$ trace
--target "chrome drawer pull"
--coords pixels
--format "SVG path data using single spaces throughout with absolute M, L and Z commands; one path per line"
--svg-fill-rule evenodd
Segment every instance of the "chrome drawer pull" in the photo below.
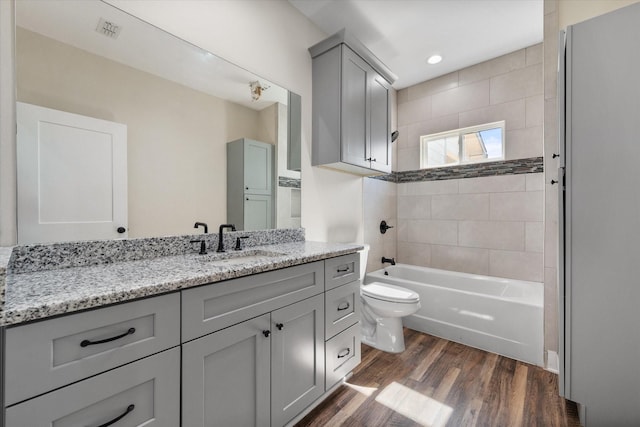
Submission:
M 106 423 L 102 424 L 96 427 L 106 427 L 110 426 L 114 424 L 123 418 L 135 409 L 135 405 L 131 404 L 127 408 L 125 412 L 112 420 Z
M 350 353 L 350 348 L 349 348 L 341 350 L 338 354 L 337 357 L 338 358 L 343 358 L 349 355 Z
M 337 308 L 338 311 L 342 311 L 346 310 L 350 308 L 350 306 L 349 302 L 343 302 L 345 303 L 340 303 L 340 304 Z
M 350 270 L 348 266 L 344 268 L 339 268 L 338 267 L 337 272 L 341 273 L 342 272 L 348 272 Z
M 126 336 L 133 334 L 136 330 L 133 327 L 128 329 L 128 331 L 120 335 L 113 337 L 101 340 L 96 341 L 84 340 L 80 343 L 81 347 L 86 347 L 90 345 L 95 345 L 109 342 L 120 339 Z

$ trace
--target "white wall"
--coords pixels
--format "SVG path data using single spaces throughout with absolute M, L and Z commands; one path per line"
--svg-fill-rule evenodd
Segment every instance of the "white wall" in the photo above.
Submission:
M 325 38 L 325 34 L 309 21 L 285 0 L 260 1 L 256 0 L 174 1 L 140 0 L 109 0 L 108 2 L 151 23 L 284 87 L 302 96 L 302 226 L 306 228 L 307 239 L 325 241 L 363 241 L 362 208 L 362 178 L 319 168 L 311 168 L 311 59 L 307 51 L 308 47 Z
M 568 26 L 617 9 L 636 2 L 639 0 L 560 0 L 558 3 L 558 20 L 559 28 L 562 29 Z

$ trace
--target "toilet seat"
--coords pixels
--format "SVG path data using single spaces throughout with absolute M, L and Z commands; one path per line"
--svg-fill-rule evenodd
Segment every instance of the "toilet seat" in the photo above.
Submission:
M 415 292 L 408 289 L 388 284 L 384 284 L 379 282 L 375 282 L 361 286 L 361 294 L 365 296 L 383 301 L 402 303 L 415 303 L 419 301 L 419 295 Z

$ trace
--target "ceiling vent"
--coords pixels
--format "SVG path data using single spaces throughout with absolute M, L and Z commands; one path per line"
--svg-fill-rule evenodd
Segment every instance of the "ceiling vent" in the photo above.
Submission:
M 121 30 L 121 26 L 115 24 L 115 23 L 108 21 L 101 17 L 96 28 L 97 32 L 114 39 L 117 39 L 119 35 Z

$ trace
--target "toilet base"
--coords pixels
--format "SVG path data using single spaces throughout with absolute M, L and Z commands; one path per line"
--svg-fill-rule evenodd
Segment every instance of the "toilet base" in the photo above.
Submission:
M 401 318 L 376 318 L 375 330 L 371 336 L 369 336 L 363 333 L 361 337 L 362 343 L 383 351 L 393 353 L 402 353 L 405 349 L 404 337 Z M 362 327 L 363 332 L 364 331 L 371 328 Z

